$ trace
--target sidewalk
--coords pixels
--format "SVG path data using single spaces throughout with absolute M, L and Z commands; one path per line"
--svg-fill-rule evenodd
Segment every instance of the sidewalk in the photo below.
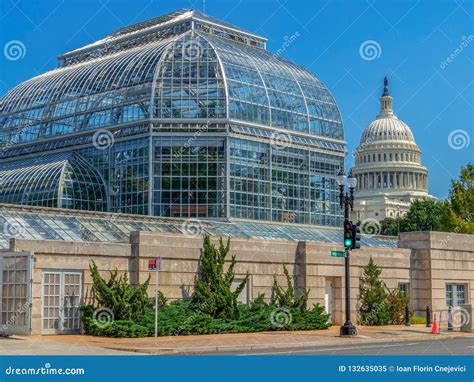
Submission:
M 458 330 L 449 332 L 443 331 L 437 335 L 431 334 L 431 329 L 423 325 L 413 325 L 409 327 L 402 326 L 358 327 L 358 337 L 339 337 L 339 326 L 334 326 L 326 330 L 312 331 L 283 331 L 251 333 L 159 337 L 158 339 L 152 338 L 141 338 L 127 339 L 108 338 L 77 335 L 62 335 L 29 337 L 33 340 L 48 341 L 74 345 L 79 344 L 113 350 L 151 354 L 189 354 L 243 352 L 258 350 L 285 349 L 292 349 L 333 345 L 347 345 L 389 342 L 433 340 L 443 338 L 472 337 L 474 343 L 474 333 L 462 333 Z

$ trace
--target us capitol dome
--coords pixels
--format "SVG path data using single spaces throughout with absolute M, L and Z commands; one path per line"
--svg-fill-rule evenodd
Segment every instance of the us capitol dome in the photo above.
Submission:
M 380 99 L 380 113 L 367 127 L 363 132 L 360 143 L 355 152 L 355 166 L 351 169 L 358 182 L 354 194 L 355 200 L 353 217 L 354 221 L 363 221 L 367 219 L 383 220 L 385 218 L 393 218 L 404 215 L 409 210 L 411 202 L 416 199 L 434 198 L 428 194 L 427 186 L 428 182 L 428 172 L 426 167 L 421 164 L 421 152 L 415 141 L 414 136 L 409 126 L 394 114 L 391 97 L 388 87 L 388 79 L 385 77 L 383 93 Z

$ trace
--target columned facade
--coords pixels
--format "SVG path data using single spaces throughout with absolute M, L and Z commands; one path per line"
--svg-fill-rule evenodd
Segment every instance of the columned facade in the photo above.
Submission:
M 382 220 L 387 217 L 395 217 L 404 215 L 409 209 L 411 202 L 415 199 L 430 197 L 427 192 L 428 176 L 427 169 L 421 163 L 421 151 L 415 142 L 413 134 L 409 127 L 394 114 L 391 97 L 388 90 L 388 80 L 384 80 L 384 92 L 380 99 L 380 113 L 372 123 L 365 129 L 358 147 L 355 152 L 355 165 L 352 170 L 358 181 L 358 185 L 355 191 L 354 221 L 369 219 Z

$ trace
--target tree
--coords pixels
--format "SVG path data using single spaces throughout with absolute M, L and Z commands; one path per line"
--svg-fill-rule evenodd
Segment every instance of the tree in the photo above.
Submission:
M 388 293 L 386 302 L 388 307 L 390 319 L 390 323 L 395 325 L 399 325 L 405 322 L 405 313 L 406 305 L 409 304 L 409 296 L 404 293 L 398 286 L 396 289 L 390 290 L 387 288 Z
M 445 222 L 445 227 L 447 231 L 453 232 L 474 234 L 474 164 L 468 163 L 466 167 L 462 167 L 459 178 L 451 181 L 451 188 L 449 194 L 450 211 Z
M 474 164 L 468 163 L 466 167 L 462 167 L 459 178 L 451 180 L 451 187 L 448 199 L 443 201 L 426 200 L 416 200 L 411 204 L 410 209 L 404 218 L 400 219 L 400 232 L 421 231 L 438 231 L 474 234 Z M 386 219 L 382 223 L 382 231 L 386 227 L 386 232 L 393 232 L 396 227 L 397 221 L 391 222 Z
M 382 271 L 373 260 L 371 257 L 368 263 L 363 270 L 363 274 L 360 279 L 360 283 L 359 287 L 360 293 L 360 322 L 364 325 L 387 325 L 390 321 L 390 314 L 388 305 L 386 301 L 388 295 L 385 283 L 379 279 L 379 277 Z
M 380 221 L 380 234 L 382 235 L 397 236 L 398 234 L 398 224 L 399 218 L 396 219 L 388 217 Z
M 436 201 L 429 199 L 422 199 L 413 201 L 407 214 L 400 221 L 400 232 L 425 231 L 442 231 L 445 225 L 445 222 L 449 213 L 449 203 L 442 201 Z
M 112 310 L 115 320 L 131 320 L 135 322 L 140 322 L 144 319 L 149 301 L 147 291 L 150 279 L 150 277 L 142 284 L 139 283 L 134 285 L 129 284 L 128 276 L 126 272 L 118 278 L 118 270 L 111 271 L 109 280 L 107 281 L 101 276 L 94 261 L 92 261 L 89 266 L 92 279 L 92 290 L 94 294 L 96 305 L 100 308 L 107 308 Z
M 295 291 L 292 279 L 285 264 L 283 268 L 287 283 L 287 287 L 286 291 L 280 286 L 276 278 L 276 275 L 274 275 L 274 280 L 272 290 L 272 298 L 271 303 L 281 307 L 295 308 L 299 308 L 304 312 L 307 308 L 307 303 L 310 290 L 308 289 L 304 291 Z
M 234 268 L 236 263 L 235 255 L 231 257 L 230 263 L 226 271 L 224 271 L 226 260 L 230 247 L 230 240 L 228 239 L 225 245 L 222 238 L 219 239 L 219 245 L 217 248 L 211 241 L 209 235 L 204 235 L 203 248 L 200 258 L 199 269 L 195 289 L 192 299 L 192 305 L 194 309 L 207 314 L 215 318 L 234 319 L 238 318 L 239 314 L 238 305 L 238 297 L 247 283 L 249 275 L 247 274 L 244 279 L 238 286 L 235 291 L 231 290 L 235 274 Z

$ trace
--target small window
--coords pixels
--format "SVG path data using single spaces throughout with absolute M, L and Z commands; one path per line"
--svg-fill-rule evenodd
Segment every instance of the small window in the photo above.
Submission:
M 399 288 L 402 293 L 406 296 L 409 296 L 410 288 L 410 283 L 408 282 L 400 282 L 399 284 Z
M 446 287 L 446 304 L 449 308 L 449 306 L 454 307 L 459 306 L 466 303 L 466 289 L 464 284 L 447 284 Z

